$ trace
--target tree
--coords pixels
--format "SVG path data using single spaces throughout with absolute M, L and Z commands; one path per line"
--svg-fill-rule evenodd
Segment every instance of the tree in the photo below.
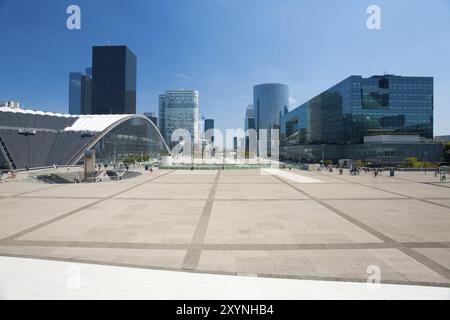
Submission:
M 448 143 L 445 143 L 444 148 L 444 158 L 446 162 L 450 162 L 450 142 L 446 142 Z
M 417 168 L 421 167 L 421 163 L 419 162 L 418 161 L 416 157 L 410 157 L 406 159 L 406 161 L 407 167 L 412 168 Z

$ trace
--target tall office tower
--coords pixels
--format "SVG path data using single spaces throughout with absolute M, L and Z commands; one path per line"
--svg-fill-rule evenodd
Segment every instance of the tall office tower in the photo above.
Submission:
M 166 99 L 166 95 L 164 94 L 160 94 L 159 97 L 159 101 L 158 126 L 159 130 L 164 138 L 167 140 L 165 136 L 165 113 Z
M 253 105 L 249 105 L 246 109 L 245 122 L 245 130 L 246 132 L 251 129 L 256 129 L 255 116 L 255 109 Z
M 283 112 L 285 108 L 287 108 L 289 104 L 289 89 L 288 85 L 273 83 L 268 84 L 262 84 L 254 86 L 254 101 L 256 125 L 256 129 L 258 132 L 258 139 L 259 137 L 259 130 L 266 129 L 268 138 L 270 139 L 270 129 L 279 129 L 280 121 L 280 112 Z
M 152 121 L 155 126 L 158 126 L 158 119 L 155 112 L 147 112 L 149 113 L 144 113 L 144 117 L 145 116 L 150 120 Z
M 171 142 L 172 134 L 176 129 L 184 129 L 190 132 L 192 142 L 199 143 L 199 124 L 198 120 L 199 110 L 199 93 L 195 90 L 170 90 L 165 92 L 165 94 L 159 96 L 160 122 L 161 130 L 165 139 L 169 145 L 176 144 Z
M 204 122 L 204 128 L 205 140 L 207 141 L 214 142 L 214 119 L 205 119 Z
M 133 52 L 125 46 L 93 46 L 92 87 L 92 114 L 136 114 L 136 81 L 137 59 Z
M 252 130 L 256 130 L 255 108 L 253 105 L 249 105 L 246 109 L 245 122 L 245 139 L 244 137 L 245 153 L 246 157 L 250 157 L 250 143 L 250 139 L 256 139 L 256 136 L 254 131 L 249 131 Z M 256 141 L 255 143 L 255 148 L 256 146 Z M 253 140 L 252 143 L 254 142 Z
M 92 78 L 90 68 L 86 68 L 86 74 L 78 73 L 69 73 L 69 113 L 74 115 L 87 114 L 91 114 L 91 102 Z
M 69 113 L 73 115 L 80 115 L 81 113 L 81 81 L 82 73 L 79 72 L 75 73 L 75 72 L 69 74 Z

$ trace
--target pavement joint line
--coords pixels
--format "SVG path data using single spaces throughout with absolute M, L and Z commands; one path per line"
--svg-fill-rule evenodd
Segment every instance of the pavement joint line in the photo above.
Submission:
M 341 217 L 353 224 L 357 226 L 382 241 L 390 243 L 395 243 L 396 241 L 371 227 L 350 216 L 334 207 L 330 205 L 324 201 L 315 197 L 310 194 L 299 188 L 295 185 L 285 180 L 280 177 L 274 176 L 278 179 L 295 190 L 306 196 L 320 205 L 326 208 Z
M 347 181 L 350 183 L 354 184 L 371 188 L 375 190 L 381 191 L 399 196 L 406 198 L 410 200 L 415 200 L 442 207 L 446 208 L 450 208 L 450 206 L 433 202 L 425 199 L 423 198 L 419 198 L 402 193 L 392 191 L 388 190 L 366 183 L 354 181 L 331 176 L 333 177 L 333 178 Z M 409 181 L 408 179 L 409 182 L 414 183 L 420 183 L 422 182 Z M 324 176 L 329 176 L 322 173 L 319 173 Z
M 288 275 L 257 273 L 245 273 L 226 271 L 203 270 L 199 269 L 193 270 L 174 267 L 151 266 L 127 263 L 107 262 L 102 262 L 88 259 L 70 258 L 64 258 L 44 256 L 38 257 L 24 254 L 14 255 L 6 254 L 2 257 L 20 258 L 37 260 L 52 261 L 67 262 L 71 263 L 88 264 L 103 266 L 108 266 L 140 269 L 145 270 L 162 271 L 181 272 L 193 274 L 219 275 L 226 276 L 234 276 L 253 277 L 275 279 L 310 280 L 308 281 L 335 281 L 340 282 L 363 283 L 367 281 L 366 279 L 346 277 L 307 276 Z M 389 284 L 411 286 L 420 286 L 442 288 L 450 288 L 450 283 L 436 282 L 426 282 L 403 280 L 385 280 L 381 279 L 381 284 Z
M 391 242 L 393 243 L 381 242 L 358 243 L 313 243 L 259 244 L 242 244 L 210 243 L 198 244 L 197 247 L 205 251 L 281 251 L 323 250 L 382 249 L 404 248 L 413 249 L 433 249 L 450 248 L 450 242 Z M 191 243 L 157 243 L 135 242 L 117 242 L 56 240 L 12 240 L 3 242 L 0 246 L 11 247 L 37 247 L 66 248 L 83 248 L 128 249 L 151 249 L 178 250 L 187 250 L 191 247 Z
M 213 186 L 210 190 L 201 215 L 198 223 L 193 235 L 191 242 L 191 246 L 186 253 L 182 266 L 183 269 L 195 269 L 199 263 L 203 245 L 212 211 L 213 206 L 218 185 L 220 180 L 221 172 L 222 171 L 218 170 L 215 177 Z
M 66 218 L 98 204 L 112 198 L 117 195 L 121 193 L 129 191 L 133 189 L 141 186 L 149 182 L 149 181 L 153 181 L 171 173 L 173 171 L 169 171 L 160 175 L 152 177 L 152 179 L 142 182 L 113 194 L 105 198 L 99 199 L 101 200 L 94 201 L 88 204 L 51 219 L 16 233 L 5 238 L 0 240 L 0 246 L 4 242 L 6 242 L 17 239 L 25 235 L 40 229 L 47 226 L 51 224 L 62 220 Z
M 57 187 L 60 185 L 52 185 L 54 186 L 50 186 L 37 190 L 29 191 L 21 193 L 14 194 L 6 196 L 2 195 L 1 197 L 0 195 L 0 199 L 4 199 L 17 197 L 22 196 L 33 193 L 37 192 L 46 191 L 50 189 L 52 189 Z
M 365 224 L 354 218 L 335 208 L 322 200 L 316 198 L 292 184 L 279 177 L 275 177 L 300 192 L 309 197 L 330 210 L 344 218 L 355 225 L 358 226 L 367 232 L 386 242 L 391 243 L 395 243 L 399 245 L 398 251 L 399 250 L 411 258 L 415 260 L 428 268 L 438 274 L 450 280 L 450 270 L 438 263 L 432 260 L 416 251 L 414 251 L 375 229 Z M 428 203 L 435 204 L 435 203 L 428 201 L 389 191 L 369 185 L 352 181 L 352 183 L 359 185 L 367 186 L 377 190 L 389 192 L 393 194 L 400 195 L 404 196 L 411 199 L 420 200 Z

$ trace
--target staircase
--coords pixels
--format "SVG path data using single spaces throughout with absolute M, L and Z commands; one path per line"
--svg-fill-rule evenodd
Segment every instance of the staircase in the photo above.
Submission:
M 15 170 L 17 169 L 15 164 L 10 154 L 6 145 L 1 136 L 0 137 L 0 149 L 4 157 L 8 162 L 8 164 L 11 170 Z

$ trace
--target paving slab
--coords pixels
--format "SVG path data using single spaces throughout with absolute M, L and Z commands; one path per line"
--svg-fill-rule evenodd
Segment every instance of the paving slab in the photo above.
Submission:
M 69 198 L 88 198 L 92 197 L 97 198 L 104 198 L 113 195 L 126 189 L 133 185 L 138 184 L 135 182 L 130 186 L 130 182 L 126 183 L 122 183 L 122 181 L 117 182 L 106 182 L 99 184 L 61 184 L 46 190 L 42 190 L 29 193 L 23 196 L 26 197 L 39 197 L 56 198 L 60 197 Z
M 159 183 L 159 179 L 158 182 L 151 183 L 143 185 L 126 192 L 124 192 L 116 196 L 116 198 L 128 198 L 149 199 L 158 199 L 177 200 L 181 199 L 192 200 L 205 200 L 208 196 L 210 190 L 213 184 L 201 184 L 199 183 L 195 184 L 173 183 L 168 184 L 166 183 Z
M 277 276 L 292 276 L 308 278 L 367 281 L 372 273 L 368 273 L 368 268 L 372 266 L 377 268 L 380 272 L 382 282 L 415 282 L 438 283 L 449 283 L 449 280 L 438 274 L 396 249 L 369 249 L 365 250 L 326 250 L 280 251 L 254 251 L 250 253 L 243 251 L 203 251 L 200 259 L 199 270 L 231 271 L 241 274 L 259 274 Z
M 402 242 L 450 242 L 450 209 L 416 200 L 353 200 L 349 201 L 343 200 L 328 200 L 325 202 L 340 210 L 363 223 L 375 229 L 393 239 Z
M 12 254 L 26 256 L 32 256 L 38 259 L 54 259 L 66 261 L 90 262 L 97 263 L 115 265 L 126 265 L 140 267 L 146 267 L 172 269 L 180 269 L 186 250 L 139 249 L 101 248 L 74 248 L 68 247 L 60 248 L 15 246 L 0 246 L 0 255 L 7 255 Z
M 414 248 L 413 250 L 418 252 L 441 265 L 450 270 L 450 248 Z
M 7 198 L 5 199 L 0 199 L 0 239 L 6 238 L 23 230 L 63 215 L 93 202 L 93 200 L 85 199 L 53 199 L 50 201 L 46 199 Z
M 378 184 L 377 187 L 387 191 L 393 192 L 412 197 L 424 199 L 425 198 L 439 198 L 450 199 L 450 188 L 445 188 L 438 186 L 428 184 L 420 183 L 413 183 L 391 184 L 386 184 Z
M 312 201 L 287 201 L 265 202 L 232 201 L 234 202 L 215 202 L 213 207 L 205 242 L 210 243 L 243 244 L 294 244 L 317 243 L 344 243 L 361 242 L 366 243 L 381 242 L 379 239 L 347 221 L 326 208 Z
M 0 197 L 8 197 L 20 194 L 36 191 L 49 189 L 50 187 L 54 187 L 56 186 L 51 186 L 47 184 L 36 183 L 16 182 L 9 182 L 5 183 L 0 183 Z
M 105 242 L 120 243 L 190 243 L 194 231 L 204 205 L 204 201 L 170 201 L 172 202 L 154 200 L 150 201 L 130 200 L 109 200 L 81 211 L 74 215 L 23 236 L 18 240 L 59 241 Z
M 328 184 L 323 185 L 321 184 L 295 184 L 297 187 L 313 197 L 321 199 L 368 199 L 373 198 L 377 199 L 380 198 L 406 198 L 402 196 L 364 186 L 356 186 L 353 184 L 349 183 L 347 184 L 338 184 L 340 185 Z
M 221 184 L 218 186 L 215 199 L 223 200 L 226 199 L 233 199 L 264 200 L 269 200 L 298 199 L 307 199 L 309 198 L 296 191 L 288 186 L 281 184 L 275 187 L 271 184 Z

